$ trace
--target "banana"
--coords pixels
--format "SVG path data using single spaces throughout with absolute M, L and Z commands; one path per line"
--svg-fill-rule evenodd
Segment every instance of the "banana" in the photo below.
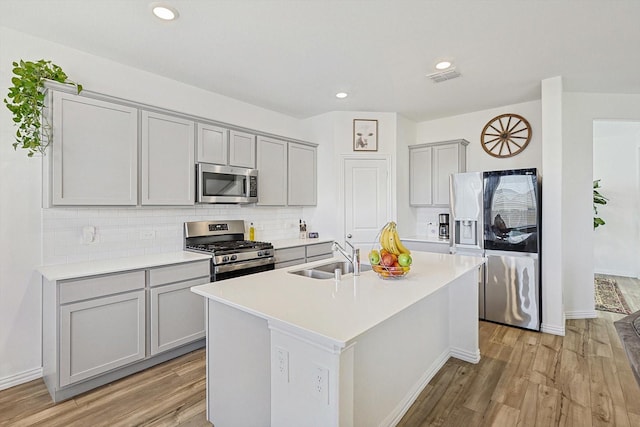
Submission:
M 388 231 L 389 233 L 388 227 L 388 223 L 382 228 L 380 238 L 380 246 L 387 251 L 389 251 L 388 246 Z
M 400 253 L 396 243 L 397 239 L 395 224 L 394 222 L 390 222 L 388 228 L 388 239 L 389 251 L 395 255 L 399 255 Z
M 395 240 L 395 242 L 396 246 L 400 253 L 403 253 L 410 254 L 410 250 L 405 247 L 401 241 L 397 233 L 397 229 L 398 228 L 394 227 L 393 233 Z

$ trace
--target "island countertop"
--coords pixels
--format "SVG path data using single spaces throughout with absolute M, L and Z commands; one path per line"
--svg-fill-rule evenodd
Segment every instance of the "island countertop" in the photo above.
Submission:
M 411 270 L 404 278 L 382 280 L 374 271 L 366 271 L 357 276 L 350 274 L 343 275 L 340 281 L 332 279 L 314 279 L 288 273 L 293 271 L 337 261 L 345 261 L 340 258 L 329 259 L 193 287 L 192 291 L 205 297 L 270 321 L 276 321 L 330 340 L 335 345 L 343 347 L 360 335 L 417 302 L 445 288 L 447 284 L 484 263 L 482 258 L 422 252 L 414 252 Z

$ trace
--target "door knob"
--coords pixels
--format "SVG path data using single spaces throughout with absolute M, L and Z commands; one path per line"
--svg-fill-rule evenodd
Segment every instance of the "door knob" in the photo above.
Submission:
M 348 234 L 347 233 L 346 238 L 351 239 L 352 238 L 352 234 Z

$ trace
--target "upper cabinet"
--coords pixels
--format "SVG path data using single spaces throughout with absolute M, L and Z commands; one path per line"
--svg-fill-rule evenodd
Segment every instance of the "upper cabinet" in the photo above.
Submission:
M 137 191 L 138 159 L 137 155 L 138 117 L 137 109 L 125 106 L 70 94 L 52 91 L 53 100 L 52 121 L 54 128 L 52 150 L 52 196 L 51 201 L 53 205 L 137 205 Z
M 287 202 L 287 152 L 288 142 L 265 137 L 258 137 L 257 148 L 257 165 L 259 182 L 258 189 L 258 205 L 284 206 Z
M 256 136 L 252 134 L 231 130 L 229 133 L 229 166 L 244 167 L 254 169 L 256 168 Z
M 257 151 L 257 167 L 259 176 L 258 205 L 285 206 L 310 206 L 317 204 L 317 196 L 316 146 L 307 145 L 264 137 L 259 137 Z
M 227 165 L 228 161 L 228 152 L 229 130 L 221 127 L 198 123 L 196 158 L 198 162 Z
M 410 194 L 410 205 L 417 206 L 447 207 L 449 203 L 449 178 L 452 173 L 466 172 L 466 146 L 470 143 L 463 139 L 457 140 L 409 146 Z
M 146 205 L 193 205 L 195 197 L 195 157 L 194 153 L 195 125 L 193 121 L 154 112 L 142 111 L 142 140 L 141 146 L 142 152 L 141 173 L 142 195 L 141 204 Z
M 288 205 L 293 206 L 312 206 L 317 204 L 317 192 L 316 147 L 294 143 L 289 143 L 288 150 L 288 194 L 287 192 Z

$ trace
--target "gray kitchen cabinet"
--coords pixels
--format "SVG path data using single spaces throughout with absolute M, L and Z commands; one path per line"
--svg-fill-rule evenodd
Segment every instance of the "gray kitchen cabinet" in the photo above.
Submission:
M 317 204 L 317 155 L 315 146 L 301 144 L 289 142 L 288 147 L 288 172 L 287 201 L 289 206 L 313 206 Z
M 265 137 L 258 137 L 257 146 L 257 167 L 259 175 L 258 196 L 258 205 L 285 206 L 287 203 L 287 156 L 288 142 Z
M 306 246 L 306 262 L 310 262 L 330 258 L 333 256 L 332 245 L 333 247 L 333 242 L 326 242 L 322 243 L 311 244 Z
M 52 194 L 51 205 L 137 205 L 138 185 L 138 118 L 137 109 L 114 103 L 94 99 L 69 93 L 52 91 L 52 113 L 53 139 L 51 161 Z
M 205 337 L 205 303 L 204 298 L 190 291 L 190 287 L 210 282 L 210 260 L 151 269 L 147 272 L 149 276 L 150 316 L 150 354 L 154 355 L 183 345 Z
M 470 143 L 463 139 L 435 143 L 423 144 L 409 146 L 410 205 L 417 206 L 449 207 L 449 178 L 452 173 L 466 172 L 466 146 Z
M 256 169 L 256 136 L 248 133 L 232 130 L 229 133 L 229 165 L 232 166 Z
M 214 164 L 227 165 L 228 161 L 229 130 L 221 127 L 201 123 L 197 123 L 197 130 L 196 157 L 197 162 L 211 163 Z
M 194 145 L 195 137 L 195 122 L 173 116 L 147 111 L 142 111 L 141 156 L 142 156 L 141 169 L 142 205 L 195 205 L 195 149 Z
M 449 253 L 450 246 L 449 242 L 438 242 L 418 241 L 414 241 L 402 240 L 405 247 L 412 251 L 418 251 L 440 253 Z
M 288 267 L 329 258 L 333 257 L 333 253 L 332 249 L 333 241 L 318 243 L 307 243 L 301 240 L 299 245 L 275 250 L 275 269 Z
M 145 358 L 145 308 L 144 271 L 62 282 L 59 289 L 60 306 L 59 311 L 59 347 L 60 351 L 59 366 L 59 386 L 64 387 Z M 109 289 L 110 283 L 115 283 L 115 289 Z
M 210 259 L 175 263 L 161 267 L 143 268 L 112 273 L 56 280 L 43 280 L 43 379 L 53 399 L 57 402 L 176 357 L 204 346 L 205 324 L 203 298 L 191 292 L 189 287 L 210 282 Z
M 304 245 L 291 247 L 278 249 L 275 250 L 275 268 L 277 269 L 305 263 L 306 254 L 306 250 Z

